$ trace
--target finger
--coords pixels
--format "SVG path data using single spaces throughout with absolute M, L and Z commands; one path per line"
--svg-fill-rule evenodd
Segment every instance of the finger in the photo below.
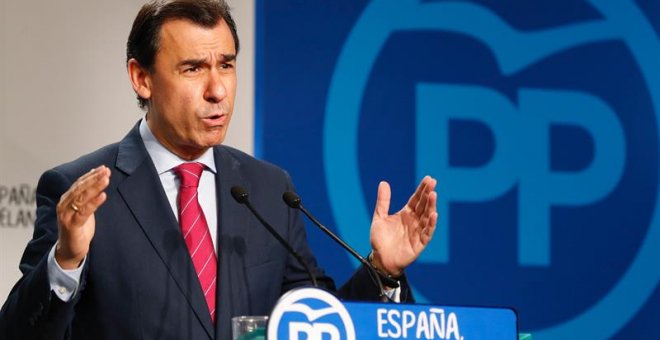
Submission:
M 389 210 L 391 199 L 391 190 L 389 185 L 386 181 L 382 181 L 379 183 L 377 197 L 374 213 L 374 218 L 378 217 L 380 218 L 385 217 L 389 215 Z
M 85 190 L 89 186 L 93 184 L 92 180 L 97 177 L 100 170 L 100 166 L 91 170 L 79 178 L 74 182 L 66 193 L 61 197 L 61 201 L 64 201 L 64 203 L 71 203 L 67 201 L 76 201 L 76 203 L 82 204 L 79 194 Z
M 416 190 L 409 200 L 407 205 L 414 211 L 418 208 L 419 202 L 423 197 L 426 192 L 433 190 L 434 186 L 435 186 L 434 181 L 431 177 L 427 175 L 420 182 Z
M 78 211 L 74 211 L 71 215 L 70 221 L 72 227 L 83 225 L 91 216 L 95 214 L 98 208 L 106 201 L 107 195 L 105 192 L 103 192 L 86 203 L 83 207 L 79 207 Z
M 437 210 L 437 193 L 433 190 L 428 197 L 429 197 L 426 208 L 425 215 L 426 216 L 425 221 L 422 227 L 421 238 L 422 243 L 425 244 L 429 242 L 436 228 L 438 215 Z
M 85 204 L 89 200 L 93 199 L 106 189 L 109 184 L 110 174 L 109 168 L 104 168 L 99 169 L 96 173 L 96 175 L 87 179 L 83 192 L 81 192 L 82 196 L 82 200 Z
M 94 177 L 98 176 L 98 173 L 102 171 L 104 167 L 105 166 L 100 166 L 95 168 L 94 168 L 84 174 L 80 177 L 72 184 L 71 189 L 74 189 L 81 186 L 89 185 L 89 180 L 94 178 Z
M 76 195 L 73 203 L 78 207 L 77 216 L 86 217 L 95 212 L 99 205 L 98 203 L 99 196 L 104 195 L 104 191 L 109 184 L 109 169 L 105 168 L 97 172 L 96 176 L 88 178 L 84 186 L 81 187 Z
M 90 204 L 90 200 L 94 200 L 108 185 L 110 172 L 107 167 L 101 166 L 80 177 L 62 197 L 58 205 L 58 212 L 60 215 L 60 220 L 66 225 L 73 219 L 79 222 L 82 216 L 84 221 L 88 216 L 96 210 L 95 204 Z
M 435 187 L 436 183 L 435 179 L 431 178 L 430 176 L 426 176 L 423 180 L 424 185 L 422 193 L 420 198 L 417 203 L 413 208 L 415 212 L 419 215 L 421 215 L 425 213 L 427 205 L 429 201 L 429 195 L 434 192 Z
M 432 238 L 436 228 L 437 221 L 438 215 L 437 213 L 432 213 L 434 214 L 431 214 L 427 225 L 422 231 L 420 238 L 421 243 L 425 246 Z
M 413 208 L 413 210 L 418 216 L 422 216 L 424 214 L 425 210 L 428 200 L 428 193 L 424 192 L 421 196 L 417 203 Z
M 425 177 L 418 185 L 418 186 L 415 191 L 411 196 L 408 201 L 407 205 L 412 209 L 414 210 L 417 205 L 419 200 L 422 197 L 420 196 L 424 189 L 425 184 L 424 180 L 427 178 Z
M 76 182 L 81 182 L 88 178 L 92 177 L 98 173 L 104 166 L 99 166 L 97 167 L 92 169 L 87 172 L 77 179 Z
M 414 212 L 415 218 L 418 222 L 414 224 L 414 228 L 409 228 L 410 236 L 414 240 L 422 240 L 429 227 L 435 228 L 435 226 L 437 219 L 436 205 L 437 197 L 437 193 L 434 191 L 429 192 L 423 200 L 425 204 L 424 204 L 423 208 L 419 207 L 417 211 Z
M 416 213 L 420 215 L 428 215 L 436 212 L 437 208 L 438 197 L 438 193 L 434 191 L 430 191 L 422 197 L 417 207 Z
M 90 216 L 94 214 L 99 207 L 107 200 L 107 195 L 104 191 L 99 194 L 91 200 L 77 212 L 74 212 L 71 218 L 72 222 L 76 225 L 82 225 L 88 220 Z
M 110 172 L 108 168 L 104 166 L 102 166 L 92 170 L 92 173 L 88 176 L 86 175 L 74 184 L 73 189 L 77 203 L 84 203 L 85 199 L 84 195 L 93 196 L 103 190 L 107 185 L 101 186 L 98 184 L 105 181 L 103 180 L 109 180 Z M 83 197 L 79 196 L 83 194 Z

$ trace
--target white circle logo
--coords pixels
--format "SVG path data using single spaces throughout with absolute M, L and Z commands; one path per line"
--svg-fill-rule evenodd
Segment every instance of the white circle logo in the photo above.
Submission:
M 352 319 L 343 304 L 334 296 L 328 292 L 317 288 L 300 288 L 289 291 L 281 297 L 272 312 L 267 329 L 267 339 L 288 339 L 292 340 L 307 339 L 355 340 L 355 331 Z

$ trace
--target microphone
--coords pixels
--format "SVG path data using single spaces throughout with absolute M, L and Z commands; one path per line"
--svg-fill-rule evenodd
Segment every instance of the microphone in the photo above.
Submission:
M 299 196 L 293 192 L 284 192 L 282 197 L 285 203 L 291 208 L 300 210 L 318 227 L 363 264 L 365 265 L 372 279 L 380 291 L 380 296 L 381 302 L 389 302 L 390 298 L 385 294 L 385 290 L 383 284 L 383 279 L 387 283 L 389 287 L 400 287 L 397 281 L 391 278 L 379 274 L 371 264 L 363 257 L 319 221 L 303 206 Z
M 309 267 L 303 260 L 301 256 L 296 252 L 286 240 L 281 237 L 270 224 L 266 222 L 263 218 L 255 209 L 249 200 L 247 191 L 242 186 L 233 186 L 231 189 L 231 196 L 240 204 L 246 205 L 252 213 L 259 221 L 299 263 L 304 267 L 310 278 L 314 287 L 318 287 L 316 279 Z

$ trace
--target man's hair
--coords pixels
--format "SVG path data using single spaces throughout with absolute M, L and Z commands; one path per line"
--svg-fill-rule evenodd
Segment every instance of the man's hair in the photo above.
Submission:
M 127 41 L 126 62 L 133 58 L 144 68 L 150 72 L 154 71 L 154 62 L 156 54 L 159 48 L 161 27 L 166 21 L 174 19 L 185 19 L 203 27 L 210 28 L 215 27 L 222 19 L 226 22 L 230 29 L 234 41 L 236 53 L 239 49 L 239 41 L 235 23 L 231 15 L 228 4 L 223 0 L 154 0 L 141 8 L 135 19 Z M 138 95 L 139 106 L 144 109 L 147 105 L 148 101 Z

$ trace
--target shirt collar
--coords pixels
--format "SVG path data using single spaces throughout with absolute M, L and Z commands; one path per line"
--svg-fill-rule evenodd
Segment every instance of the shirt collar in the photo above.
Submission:
M 143 141 L 147 151 L 152 160 L 159 175 L 169 171 L 179 165 L 188 161 L 181 158 L 167 149 L 155 138 L 148 125 L 145 118 L 141 120 L 139 128 L 140 135 Z M 204 154 L 193 161 L 204 164 L 206 168 L 213 172 L 215 175 L 216 171 L 213 149 L 209 148 Z

